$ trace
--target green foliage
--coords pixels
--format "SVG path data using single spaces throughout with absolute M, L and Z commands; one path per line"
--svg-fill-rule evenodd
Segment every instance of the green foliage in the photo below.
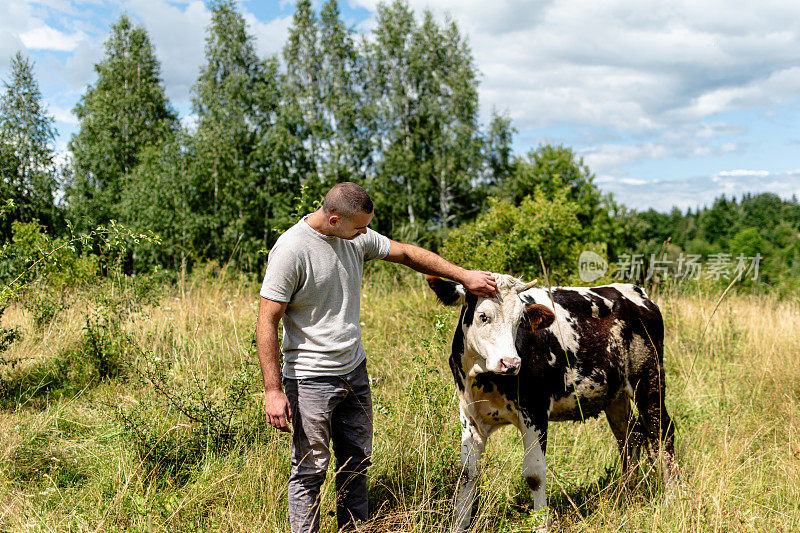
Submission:
M 565 189 L 567 198 L 576 204 L 577 209 L 576 216 L 583 229 L 583 236 L 588 240 L 603 240 L 606 236 L 602 217 L 607 215 L 601 207 L 602 194 L 593 183 L 594 175 L 582 159 L 570 148 L 560 145 L 545 144 L 515 160 L 512 175 L 502 184 L 503 195 L 511 200 L 515 205 L 519 205 L 525 197 L 534 193 L 543 194 L 549 199 L 554 200 L 557 193 Z
M 134 27 L 127 15 L 122 15 L 117 23 L 112 26 L 110 36 L 105 45 L 105 58 L 94 67 L 99 77 L 87 90 L 73 111 L 81 123 L 78 132 L 74 134 L 69 144 L 73 157 L 73 175 L 68 193 L 72 217 L 82 226 L 90 228 L 98 224 L 105 224 L 113 219 L 120 220 L 119 203 L 130 174 L 140 161 L 141 151 L 148 146 L 157 145 L 178 128 L 177 118 L 166 97 L 160 75 L 160 66 L 146 30 L 142 27 Z
M 194 163 L 194 153 L 186 149 L 191 140 L 183 133 L 179 132 L 167 138 L 163 143 L 143 148 L 139 155 L 140 162 L 131 173 L 126 188 L 122 191 L 120 211 L 132 229 L 137 232 L 152 232 L 160 237 L 157 241 L 143 242 L 135 248 L 134 271 L 142 272 L 159 265 L 178 271 L 183 265 L 194 262 L 201 254 L 195 238 L 199 230 L 208 224 L 203 214 L 193 202 L 190 192 L 193 188 L 190 170 Z
M 364 60 L 355 45 L 355 33 L 346 27 L 341 20 L 338 4 L 335 0 L 327 0 L 317 18 L 310 1 L 300 0 L 297 5 L 283 54 L 286 70 L 283 82 L 283 111 L 297 126 L 297 136 L 302 142 L 308 157 L 306 168 L 302 169 L 301 181 L 305 184 L 325 184 L 324 188 L 338 181 L 362 181 L 371 164 L 370 116 L 367 94 L 364 90 L 367 73 Z
M 34 76 L 33 63 L 18 51 L 11 61 L 10 70 L 10 81 L 4 82 L 5 91 L 0 102 L 0 200 L 13 203 L 10 209 L 12 216 L 3 218 L 0 228 L 0 239 L 5 243 L 11 236 L 10 221 L 38 221 L 46 227 L 51 234 L 63 229 L 60 225 L 60 216 L 54 204 L 57 181 L 53 149 L 56 131 L 53 126 L 54 118 L 46 112 L 38 84 Z
M 64 311 L 68 308 L 67 297 L 67 293 L 63 287 L 55 288 L 48 284 L 39 282 L 27 286 L 22 301 L 22 307 L 31 314 L 34 326 L 37 330 L 41 330 L 52 322 Z
M 206 59 L 193 90 L 193 107 L 198 116 L 198 128 L 193 140 L 192 195 L 189 199 L 190 212 L 199 217 L 192 235 L 198 257 L 206 259 L 216 258 L 227 260 L 236 252 L 241 255 L 243 265 L 250 270 L 255 269 L 258 251 L 269 243 L 275 219 L 286 214 L 289 195 L 297 182 L 281 160 L 287 152 L 292 152 L 294 140 L 279 115 L 280 80 L 277 59 L 261 60 L 256 53 L 254 40 L 243 17 L 233 0 L 221 0 L 211 3 L 212 15 L 206 38 Z
M 134 446 L 139 458 L 147 467 L 148 474 L 159 480 L 166 480 L 185 483 L 199 466 L 212 459 L 250 446 L 266 429 L 260 402 L 252 401 L 260 383 L 252 364 L 221 382 L 206 382 L 193 375 L 184 380 L 177 376 L 172 362 L 150 354 L 142 354 L 136 373 L 141 383 L 151 392 L 135 406 L 122 406 L 116 410 L 116 416 L 123 428 L 125 439 Z
M 405 225 L 422 228 L 416 235 L 425 236 L 432 229 L 450 228 L 469 218 L 477 209 L 482 192 L 473 186 L 482 168 L 481 157 L 483 147 L 477 124 L 477 69 L 468 46 L 455 23 L 451 21 L 439 26 L 429 11 L 424 12 L 421 24 L 417 23 L 407 3 L 397 0 L 391 6 L 380 3 L 374 38 L 367 46 L 366 53 L 371 75 L 368 87 L 374 107 L 379 159 L 376 176 L 370 178 L 366 188 L 373 194 L 377 210 L 382 216 L 376 222 L 380 230 L 392 234 Z
M 729 253 L 735 258 L 741 254 L 748 258 L 760 254 L 759 283 L 743 283 L 757 287 L 768 285 L 782 294 L 791 295 L 798 286 L 798 251 L 800 247 L 800 204 L 796 198 L 782 200 L 774 194 L 763 193 L 756 195 L 744 195 L 741 199 L 720 197 L 709 207 L 703 208 L 693 213 L 689 209 L 685 214 L 676 208 L 669 214 L 650 210 L 640 213 L 628 213 L 617 221 L 625 224 L 630 229 L 625 238 L 616 240 L 615 253 L 635 251 L 647 255 L 656 252 L 667 239 L 681 252 L 700 255 L 704 258 L 716 253 Z
M 568 190 L 556 191 L 553 201 L 548 200 L 542 191 L 523 199 L 518 207 L 505 200 L 491 199 L 489 209 L 478 216 L 475 221 L 465 224 L 454 230 L 448 235 L 442 251 L 444 256 L 455 263 L 466 267 L 505 273 L 511 273 L 523 278 L 542 277 L 540 256 L 551 275 L 551 282 L 558 283 L 576 269 L 576 247 L 580 242 L 581 228 L 576 216 L 580 207 L 568 198 Z
M 516 131 L 512 124 L 510 117 L 493 111 L 488 133 L 488 140 L 486 148 L 486 172 L 485 181 L 487 186 L 497 188 L 509 182 L 512 178 L 512 173 L 514 169 L 514 161 L 512 149 L 513 135 Z
M 144 243 L 157 243 L 159 239 L 151 233 L 136 233 L 112 220 L 107 226 L 99 226 L 88 232 L 71 234 L 69 238 L 50 238 L 38 224 L 16 222 L 12 225 L 13 233 L 12 241 L 5 244 L 0 252 L 0 279 L 3 283 L 0 289 L 0 305 L 19 298 L 33 297 L 36 301 L 44 302 L 45 296 L 38 293 L 48 287 L 55 291 L 67 291 L 90 285 L 100 279 L 98 276 L 120 269 L 126 250 Z
M 18 341 L 21 337 L 20 329 L 16 327 L 10 328 L 0 327 L 0 354 L 8 349 L 14 342 Z M 5 311 L 7 307 L 0 307 L 0 321 Z M 0 362 L 4 361 L 1 358 Z
M 749 257 L 755 256 L 758 253 L 765 252 L 765 245 L 764 241 L 756 228 L 744 228 L 736 233 L 730 241 L 729 246 L 730 252 L 734 254 L 743 254 Z
M 15 221 L 12 225 L 12 238 L 0 251 L 0 278 L 3 282 L 0 300 L 7 302 L 18 296 L 28 296 L 40 302 L 53 295 L 58 300 L 61 296 L 53 293 L 87 284 L 96 279 L 98 260 L 98 256 L 78 253 L 79 238 L 70 239 L 52 238 L 45 233 L 40 225 L 34 222 L 26 223 Z M 51 294 L 44 294 L 48 291 L 47 286 L 52 288 Z M 50 313 L 46 311 L 40 316 L 45 317 Z
M 120 326 L 120 322 L 116 315 L 110 315 L 108 311 L 90 314 L 86 319 L 85 334 L 81 354 L 94 369 L 99 380 L 114 378 L 121 374 L 125 366 L 127 358 L 133 352 L 130 348 L 130 339 L 125 335 Z

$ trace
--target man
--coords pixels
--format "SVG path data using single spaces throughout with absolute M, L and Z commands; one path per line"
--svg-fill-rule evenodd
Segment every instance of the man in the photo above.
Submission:
M 449 278 L 459 282 L 477 295 L 492 296 L 497 286 L 491 273 L 463 269 L 422 248 L 393 241 L 368 228 L 373 216 L 373 203 L 364 189 L 353 183 L 339 183 L 329 191 L 321 208 L 304 218 L 281 235 L 270 252 L 261 294 L 257 330 L 257 344 L 265 391 L 265 409 L 268 422 L 277 429 L 287 431 L 292 423 L 293 433 L 288 493 L 291 528 L 293 533 L 317 532 L 319 528 L 319 495 L 330 457 L 329 444 L 332 439 L 336 461 L 337 522 L 341 529 L 368 517 L 366 470 L 369 465 L 372 447 L 372 403 L 359 322 L 361 282 L 364 261 L 380 258 L 405 265 L 420 272 Z M 283 321 L 283 380 L 279 368 L 278 322 Z

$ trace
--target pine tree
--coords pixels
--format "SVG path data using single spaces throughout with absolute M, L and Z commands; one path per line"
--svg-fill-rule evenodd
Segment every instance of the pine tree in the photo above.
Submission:
M 73 215 L 96 224 L 120 218 L 121 193 L 131 173 L 140 161 L 140 153 L 145 147 L 159 145 L 179 128 L 177 118 L 166 97 L 160 77 L 160 66 L 146 30 L 142 26 L 134 27 L 127 16 L 123 15 L 111 29 L 111 34 L 105 45 L 105 58 L 94 67 L 99 77 L 93 86 L 89 86 L 74 111 L 80 122 L 80 129 L 68 143 L 73 156 L 74 175 L 69 197 Z
M 245 20 L 232 0 L 218 0 L 211 5 L 212 17 L 206 40 L 206 64 L 202 67 L 194 89 L 193 106 L 198 116 L 198 127 L 194 140 L 196 162 L 194 170 L 197 209 L 206 222 L 195 237 L 206 246 L 204 256 L 227 259 L 237 248 L 250 258 L 272 238 L 273 218 L 277 209 L 273 202 L 297 188 L 293 183 L 296 173 L 286 167 L 284 157 L 293 157 L 296 147 L 291 126 L 286 124 L 279 115 L 280 81 L 277 59 L 262 60 L 257 57 L 253 37 L 249 34 Z
M 7 214 L 2 231 L 4 241 L 10 237 L 10 220 L 37 220 L 52 232 L 57 232 L 57 211 L 54 205 L 54 198 L 57 188 L 56 171 L 52 146 L 56 135 L 52 117 L 46 111 L 38 84 L 35 78 L 32 62 L 19 51 L 11 60 L 10 80 L 4 83 L 5 91 L 0 102 L 0 171 L 2 175 L 1 192 L 2 200 L 12 199 L 16 206 L 12 214 Z

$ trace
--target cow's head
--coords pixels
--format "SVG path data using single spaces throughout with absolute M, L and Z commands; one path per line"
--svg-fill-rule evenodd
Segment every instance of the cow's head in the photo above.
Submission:
M 551 325 L 555 318 L 553 312 L 547 307 L 537 304 L 524 304 L 518 294 L 533 286 L 535 282 L 527 284 L 509 275 L 495 274 L 497 285 L 497 292 L 494 298 L 479 297 L 467 292 L 462 285 L 433 276 L 425 276 L 428 283 L 442 303 L 452 306 L 462 305 L 460 330 L 463 337 L 465 371 L 474 373 L 491 372 L 502 374 L 517 374 L 521 366 L 521 360 L 514 345 L 518 328 L 522 327 L 531 330 L 543 329 Z

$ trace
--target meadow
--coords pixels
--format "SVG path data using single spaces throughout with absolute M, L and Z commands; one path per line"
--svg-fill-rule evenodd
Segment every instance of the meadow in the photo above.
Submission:
M 7 308 L 3 314 L 0 361 L 0 526 L 3 531 L 288 531 L 286 487 L 290 437 L 265 425 L 254 335 L 259 283 L 253 279 L 211 267 L 149 290 L 121 278 L 69 298 Z M 800 303 L 769 295 L 737 294 L 672 289 L 655 295 L 666 322 L 667 407 L 677 425 L 676 450 L 681 482 L 674 490 L 664 490 L 650 464 L 643 461 L 638 485 L 629 491 L 621 487 L 617 447 L 603 416 L 583 423 L 554 423 L 549 427 L 547 492 L 556 531 L 800 531 Z M 364 279 L 361 320 L 373 389 L 375 424 L 374 460 L 369 475 L 374 519 L 363 531 L 447 531 L 458 475 L 459 428 L 455 390 L 446 361 L 458 311 L 439 305 L 420 276 L 378 269 Z M 489 440 L 474 531 L 518 532 L 531 530 L 530 494 L 521 476 L 521 441 L 514 429 L 502 429 Z M 323 531 L 336 531 L 331 475 L 324 488 Z

